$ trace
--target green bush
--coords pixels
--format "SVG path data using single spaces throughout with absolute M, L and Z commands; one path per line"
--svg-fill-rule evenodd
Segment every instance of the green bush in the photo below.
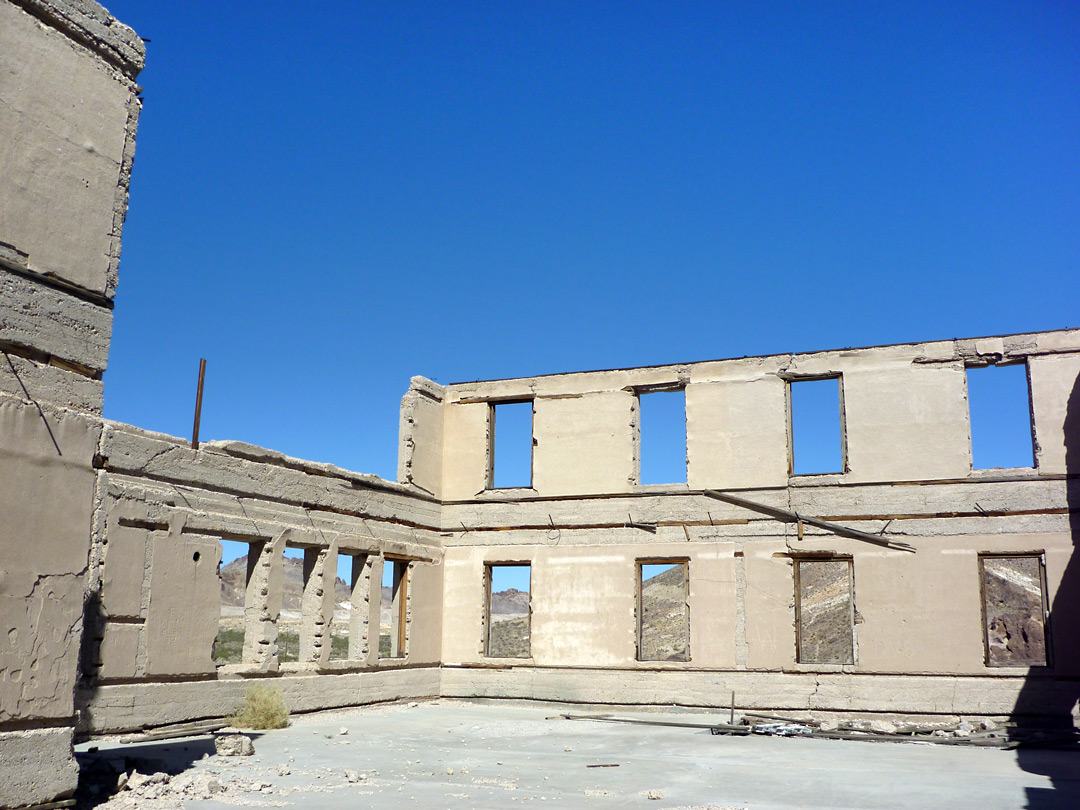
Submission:
M 248 688 L 244 702 L 228 720 L 233 726 L 255 729 L 274 729 L 289 726 L 289 713 L 281 694 L 277 689 L 269 686 L 253 686 Z
M 241 663 L 244 639 L 244 630 L 240 628 L 221 627 L 213 647 L 213 657 L 215 665 L 234 664 Z

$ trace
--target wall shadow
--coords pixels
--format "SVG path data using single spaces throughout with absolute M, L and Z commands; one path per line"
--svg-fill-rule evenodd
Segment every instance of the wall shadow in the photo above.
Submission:
M 1049 629 L 1053 672 L 1032 672 L 1022 687 L 1010 719 L 1015 723 L 1012 735 L 1018 744 L 1017 757 L 1022 770 L 1050 777 L 1052 788 L 1026 788 L 1028 810 L 1070 810 L 1080 807 L 1080 747 L 1066 742 L 1072 735 L 1074 709 L 1080 699 L 1080 605 L 1080 377 L 1077 377 L 1068 399 L 1063 427 L 1067 478 L 1066 482 L 1069 526 L 1073 550 L 1051 605 Z M 1064 750 L 1047 747 L 1055 744 L 1055 739 L 1069 746 Z M 1060 678 L 1053 677 L 1054 672 L 1062 673 Z
M 105 803 L 115 796 L 133 795 L 115 793 L 121 773 L 131 774 L 135 772 L 146 775 L 164 773 L 172 777 L 192 769 L 196 762 L 216 753 L 215 736 L 205 735 L 157 742 L 133 743 L 123 745 L 81 746 L 75 755 L 79 766 L 79 782 L 75 797 L 77 810 L 89 810 Z M 195 797 L 177 795 L 172 798 L 178 806 Z M 243 734 L 256 741 L 261 734 L 246 730 Z

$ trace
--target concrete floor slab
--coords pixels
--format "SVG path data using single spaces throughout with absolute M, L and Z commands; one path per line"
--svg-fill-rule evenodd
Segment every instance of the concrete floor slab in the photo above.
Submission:
M 1080 752 L 1053 750 L 1009 751 L 995 749 L 770 737 L 715 737 L 707 730 L 565 720 L 558 714 L 583 710 L 558 705 L 438 700 L 411 704 L 391 704 L 294 718 L 288 729 L 257 733 L 254 757 L 201 757 L 214 749 L 208 737 L 155 745 L 113 747 L 99 742 L 92 756 L 86 743 L 77 748 L 84 768 L 92 758 L 140 757 L 192 764 L 172 785 L 217 779 L 226 789 L 210 800 L 163 787 L 158 798 L 125 790 L 104 803 L 83 801 L 80 806 L 116 810 L 123 807 L 219 810 L 244 805 L 334 810 L 347 805 L 374 808 L 503 808 L 522 805 L 568 808 L 745 808 L 763 810 L 795 808 L 1000 809 L 1074 810 L 1080 806 Z M 620 712 L 616 716 L 709 723 L 726 720 L 721 714 Z

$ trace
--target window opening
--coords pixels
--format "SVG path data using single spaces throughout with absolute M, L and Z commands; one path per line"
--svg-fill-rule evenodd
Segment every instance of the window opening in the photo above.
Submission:
M 1026 365 L 1017 364 L 1003 366 L 969 367 L 966 371 L 971 434 L 973 469 L 1030 467 L 1034 465 L 1029 389 Z
M 215 665 L 240 664 L 242 660 L 245 631 L 245 607 L 248 583 L 250 578 L 249 559 L 249 543 L 222 539 L 220 543 L 222 548 L 221 564 L 218 572 L 221 590 L 218 631 L 213 648 L 213 658 Z
M 789 381 L 790 421 L 790 471 L 792 475 L 804 475 L 845 472 L 845 461 L 842 397 L 842 380 L 839 376 L 821 379 Z
M 492 488 L 527 488 L 532 486 L 533 412 L 533 401 L 509 402 L 492 403 L 490 413 L 492 444 L 489 484 Z
M 330 628 L 330 660 L 346 660 L 353 657 L 350 653 L 351 635 L 353 631 L 353 619 L 362 609 L 361 605 L 356 604 L 359 583 L 363 572 L 366 555 L 354 555 L 338 550 L 337 570 L 334 582 L 334 610 Z
M 848 559 L 796 560 L 797 655 L 799 663 L 854 664 L 854 608 L 852 574 L 852 562 Z
M 1038 666 L 1047 664 L 1045 575 L 1042 557 L 1038 555 L 1014 556 L 1000 556 L 980 555 L 984 621 L 984 639 L 987 666 Z
M 685 389 L 639 393 L 640 484 L 660 484 L 685 483 L 687 479 Z
M 277 639 L 279 663 L 298 662 L 300 647 L 300 633 L 302 618 L 302 600 L 306 582 L 305 569 L 305 549 L 297 547 L 286 546 L 283 552 L 283 586 L 282 605 L 278 620 L 278 632 Z
M 485 645 L 485 655 L 489 657 L 506 658 L 529 658 L 531 654 L 531 566 L 527 564 L 487 564 L 485 568 L 485 590 L 487 595 L 485 617 L 486 634 Z
M 689 661 L 688 565 L 686 561 L 658 561 L 653 563 L 638 562 L 638 661 Z
M 381 594 L 379 658 L 404 658 L 407 651 L 408 573 L 409 561 L 385 557 L 384 561 Z

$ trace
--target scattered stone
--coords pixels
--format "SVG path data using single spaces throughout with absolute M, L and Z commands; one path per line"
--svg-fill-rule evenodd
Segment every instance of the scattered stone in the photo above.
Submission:
M 459 771 L 463 774 L 467 774 L 470 772 L 468 767 L 467 766 L 463 766 Z
M 117 780 L 116 792 L 123 790 L 127 785 L 130 778 L 129 774 L 125 772 L 121 772 Z
M 291 772 L 291 768 L 289 764 L 283 763 L 277 767 L 277 772 L 279 776 L 288 776 Z
M 932 736 L 937 737 L 946 737 L 950 736 L 948 731 L 941 729 L 937 729 L 932 732 Z
M 982 729 L 988 731 L 995 731 L 999 728 L 998 724 L 994 721 L 990 719 L 983 719 L 980 724 Z
M 657 790 L 649 790 L 646 797 L 650 800 L 658 800 L 663 799 L 663 795 L 661 791 Z
M 363 778 L 357 771 L 347 769 L 343 772 L 347 782 L 354 783 L 358 782 Z
M 215 749 L 217 754 L 221 756 L 252 756 L 255 752 L 254 747 L 250 738 L 244 735 L 238 734 L 229 734 L 215 736 Z
M 887 734 L 895 734 L 897 731 L 897 726 L 893 723 L 887 720 L 879 719 L 870 720 L 869 726 L 869 730 L 876 733 Z
M 448 775 L 453 775 L 455 770 L 451 767 L 447 767 L 446 771 Z
M 565 752 L 570 752 L 573 750 L 570 746 L 566 746 L 564 749 Z
M 170 776 L 163 772 L 157 772 L 148 775 L 135 772 L 131 774 L 127 784 L 127 788 L 134 791 L 146 786 L 158 784 L 163 784 L 169 782 Z
M 839 722 L 834 719 L 829 719 L 827 720 L 822 720 L 819 724 L 819 730 L 830 732 L 839 730 Z
M 340 727 L 338 733 L 339 735 L 343 736 L 348 735 L 349 731 L 350 730 L 346 727 Z
M 419 702 L 413 701 L 415 702 L 411 702 L 407 705 L 411 708 L 414 708 L 419 706 Z

